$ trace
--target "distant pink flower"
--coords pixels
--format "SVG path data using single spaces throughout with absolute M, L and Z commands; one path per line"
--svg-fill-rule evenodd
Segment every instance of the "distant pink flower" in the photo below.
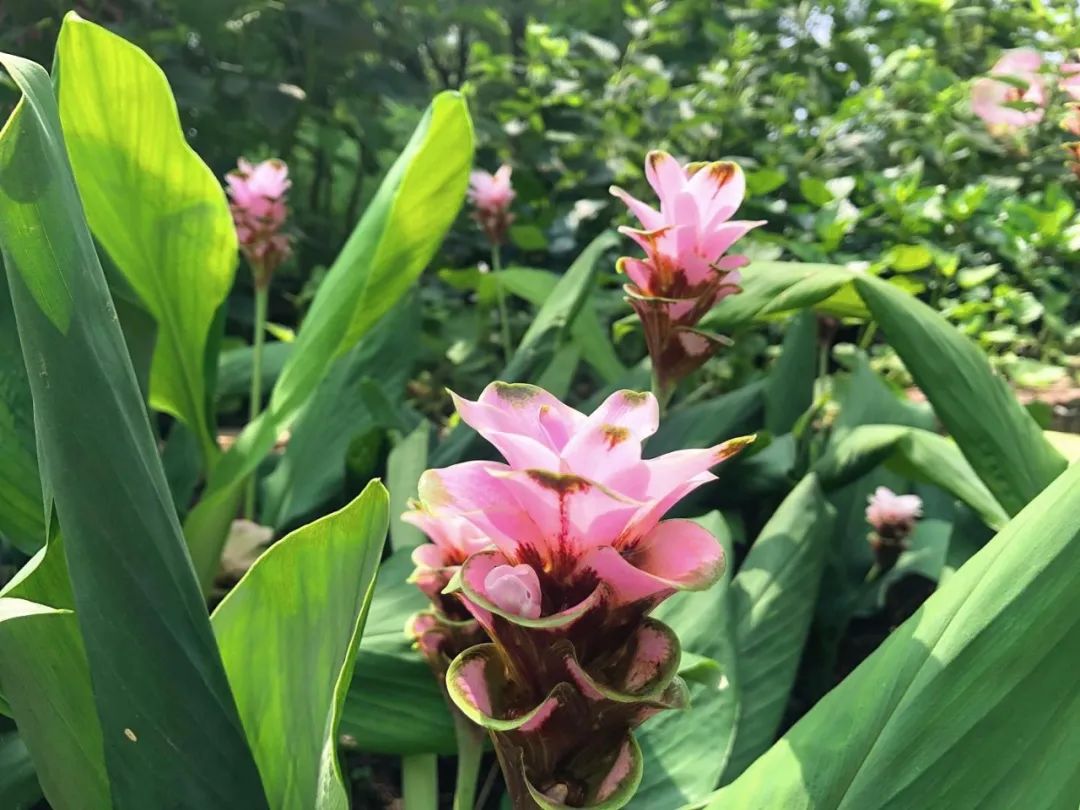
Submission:
M 642 443 L 658 429 L 658 405 L 653 395 L 620 390 L 587 416 L 531 385 L 492 383 L 475 402 L 454 396 L 460 418 L 492 443 L 506 462 L 471 461 L 425 472 L 419 483 L 419 499 L 405 519 L 425 528 L 442 550 L 450 537 L 469 537 L 463 545 L 473 549 L 445 590 L 455 595 L 495 642 L 465 650 L 451 663 L 446 682 L 458 709 L 492 731 L 505 761 L 517 763 L 523 754 L 529 782 L 538 792 L 564 796 L 574 806 L 617 790 L 634 771 L 630 729 L 660 709 L 683 705 L 686 689 L 675 676 L 678 643 L 671 631 L 645 614 L 676 590 L 708 588 L 720 575 L 724 560 L 720 544 L 695 521 L 661 518 L 684 495 L 715 478 L 708 469 L 737 453 L 750 439 L 738 439 L 710 448 L 678 451 L 649 459 L 642 458 Z M 582 781 L 587 762 L 598 769 Z M 423 565 L 425 552 L 414 556 Z
M 876 564 L 881 573 L 890 570 L 896 563 L 901 552 L 908 548 L 907 540 L 913 531 L 916 523 L 922 514 L 922 499 L 916 495 L 898 495 L 888 488 L 880 485 L 869 498 L 865 514 L 867 521 L 873 530 L 868 540 L 875 555 Z
M 505 238 L 506 231 L 513 218 L 509 211 L 510 205 L 515 196 L 511 183 L 512 168 L 504 163 L 494 174 L 480 170 L 472 171 L 467 197 L 474 207 L 473 215 L 493 244 L 501 244 Z
M 282 232 L 287 216 L 286 195 L 291 185 L 286 164 L 274 158 L 254 165 L 240 157 L 237 169 L 226 175 L 227 188 L 231 201 L 230 209 L 232 213 L 241 250 L 254 271 L 257 284 L 266 285 L 274 270 L 291 254 L 291 238 Z
M 1047 100 L 1045 83 L 1040 73 L 1043 62 L 1041 54 L 1034 49 L 1022 48 L 1005 52 L 991 70 L 988 76 L 976 80 L 972 87 L 972 109 L 993 131 L 1008 132 L 1028 127 L 1040 122 L 1044 116 Z M 1035 105 L 1033 109 L 1021 110 L 1007 105 L 1017 102 L 1025 102 Z M 1006 77 L 1011 81 L 1002 81 L 1000 77 Z
M 741 168 L 732 162 L 692 163 L 682 166 L 667 152 L 653 151 L 646 156 L 645 175 L 660 201 L 658 210 L 614 185 L 610 189 L 640 221 L 643 229 L 621 227 L 619 231 L 635 240 L 647 254 L 644 259 L 623 257 L 618 266 L 633 282 L 626 287 L 630 302 L 641 317 L 654 371 L 671 384 L 700 366 L 716 349 L 714 337 L 693 328 L 719 300 L 738 291 L 739 269 L 749 262 L 745 255 L 727 253 L 737 240 L 765 222 L 732 220 L 745 195 L 745 180 Z
M 1063 77 L 1059 82 L 1059 89 L 1070 97 L 1071 101 L 1066 103 L 1066 111 L 1063 116 L 1061 122 L 1062 127 L 1074 135 L 1080 136 L 1080 63 L 1063 63 L 1060 69 Z
M 922 513 L 922 499 L 916 495 L 899 495 L 882 485 L 870 496 L 866 512 L 866 520 L 878 533 L 893 533 L 900 529 L 904 529 L 906 533 L 910 533 L 911 529 Z

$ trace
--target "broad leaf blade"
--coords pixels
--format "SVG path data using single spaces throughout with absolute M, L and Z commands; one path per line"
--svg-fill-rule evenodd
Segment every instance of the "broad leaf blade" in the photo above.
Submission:
M 827 545 L 831 539 L 835 513 L 825 498 L 815 475 L 809 474 L 794 488 L 762 530 L 733 581 L 730 592 L 741 703 L 734 746 L 725 774 L 727 780 L 738 774 L 773 742 L 788 700 L 817 599 Z
M 427 542 L 425 536 L 419 528 L 401 519 L 401 515 L 408 509 L 408 501 L 417 494 L 419 478 L 427 468 L 430 426 L 426 419 L 413 432 L 402 438 L 390 453 L 387 462 L 387 474 L 390 493 L 390 542 L 393 550 L 410 549 Z
M 263 792 L 236 711 L 174 512 L 141 395 L 85 221 L 63 145 L 60 124 L 48 76 L 40 67 L 16 57 L 0 57 L 24 95 L 0 136 L 0 239 L 24 357 L 37 372 L 29 375 L 34 402 L 39 461 L 47 510 L 54 505 L 65 536 L 65 548 L 79 625 L 85 644 L 114 802 L 121 807 L 148 807 L 176 803 L 194 806 L 264 806 Z
M 996 810 L 1018 807 L 1072 809 L 1080 792 L 1080 770 L 1076 766 L 1076 751 L 1080 743 L 1080 694 L 1075 687 L 1075 666 L 1080 654 L 1080 611 L 1076 610 L 1080 581 L 1080 466 L 1074 464 L 977 553 L 867 660 L 825 698 L 737 781 L 717 793 L 707 806 L 719 810 L 762 808 L 873 810 L 878 808 L 965 807 Z
M 860 425 L 832 444 L 814 467 L 825 488 L 831 490 L 853 482 L 882 463 L 894 471 L 914 480 L 934 484 L 970 506 L 991 528 L 1002 529 L 1010 518 L 972 469 L 955 444 L 945 437 L 925 430 L 897 425 Z
M 984 354 L 934 310 L 894 286 L 870 276 L 858 276 L 855 285 L 901 359 L 970 463 L 1006 511 L 1014 515 L 1066 468 L 1065 459 L 1047 442 L 1036 422 L 1020 404 L 1004 380 L 994 374 Z
M 689 659 L 696 657 L 718 667 L 704 683 L 688 682 L 691 699 L 690 706 L 680 711 L 663 712 L 647 721 L 636 734 L 646 761 L 642 780 L 629 808 L 672 808 L 703 797 L 718 785 L 734 743 L 739 707 L 733 616 L 730 608 L 729 593 L 733 560 L 731 534 L 720 513 L 713 512 L 698 521 L 723 542 L 728 563 L 723 580 L 706 591 L 679 593 L 662 603 L 653 615 L 676 631 L 682 648 L 680 675 L 690 682 L 685 670 Z
M 33 554 L 45 541 L 45 525 L 34 434 L 32 398 L 18 338 L 14 315 L 8 290 L 4 287 L 0 292 L 0 535 L 7 538 L 24 553 Z
M 409 142 L 389 172 L 321 286 L 273 390 L 268 409 L 256 420 L 249 424 L 212 473 L 206 496 L 185 522 L 185 532 L 199 579 L 206 586 L 214 575 L 228 527 L 237 510 L 243 485 L 273 446 L 281 430 L 288 427 L 326 375 L 334 359 L 349 349 L 404 295 L 433 256 L 462 203 L 472 160 L 473 136 L 471 122 L 462 96 L 446 91 L 435 98 Z
M 417 587 L 406 580 L 413 567 L 409 549 L 401 549 L 387 559 L 381 567 L 371 609 L 371 617 L 360 645 L 356 667 L 342 716 L 342 732 L 350 737 L 362 751 L 387 754 L 454 753 L 455 737 L 446 697 L 426 662 L 413 647 L 405 632 L 406 621 L 416 612 L 428 608 L 430 604 Z M 385 722 L 388 715 L 395 716 L 395 723 Z
M 199 438 L 205 461 L 216 456 L 207 413 L 203 363 L 210 327 L 233 282 L 237 260 L 237 238 L 221 183 L 185 141 L 175 102 L 163 72 L 140 48 L 72 13 L 65 18 L 57 44 L 57 77 L 60 113 L 67 147 L 90 229 L 158 325 L 151 376 L 150 404 L 181 419 Z
M 379 482 L 372 482 L 349 506 L 294 532 L 274 545 L 256 563 L 217 608 L 212 621 L 244 726 L 252 745 L 271 807 L 283 810 L 346 810 L 348 801 L 336 755 L 337 727 L 367 612 L 387 530 L 387 493 Z

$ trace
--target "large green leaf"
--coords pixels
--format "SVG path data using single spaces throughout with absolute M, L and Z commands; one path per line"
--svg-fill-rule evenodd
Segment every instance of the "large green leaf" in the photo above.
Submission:
M 95 810 L 112 806 L 105 768 L 101 729 L 95 709 L 85 649 L 72 608 L 74 602 L 68 578 L 61 538 L 55 534 L 0 592 L 0 682 L 9 705 L 6 710 L 17 718 L 19 728 L 30 754 L 43 791 L 54 810 Z
M 258 774 L 243 733 L 172 504 L 147 415 L 82 210 L 63 144 L 60 123 L 48 76 L 38 65 L 7 55 L 0 59 L 24 95 L 0 135 L 0 242 L 24 357 L 29 367 L 46 516 L 55 508 L 62 528 L 78 623 L 84 640 L 114 804 L 119 807 L 148 807 L 164 805 L 260 807 L 265 805 Z
M 101 729 L 96 715 L 87 666 L 74 614 L 19 598 L 0 597 L 0 681 L 33 759 L 43 791 L 54 810 L 106 810 L 113 806 L 104 762 Z
M 984 353 L 933 309 L 895 287 L 872 276 L 858 275 L 855 285 L 890 342 L 977 474 L 1009 514 L 1015 514 L 1065 469 L 1066 461 L 1047 441 L 1032 416 L 1021 406 L 1005 381 L 994 374 Z
M 814 385 L 817 374 L 818 348 L 818 338 L 815 315 L 811 312 L 803 311 L 791 319 L 784 337 L 779 358 L 769 374 L 764 389 L 765 428 L 775 435 L 779 435 L 790 432 L 798 420 L 810 407 L 814 398 Z
M 390 453 L 387 462 L 387 476 L 390 493 L 391 512 L 390 517 L 390 543 L 394 550 L 414 548 L 426 541 L 424 533 L 417 527 L 402 520 L 401 516 L 408 508 L 409 500 L 417 494 L 419 478 L 428 467 L 427 461 L 431 427 L 426 419 L 411 433 L 401 439 Z
M 619 360 L 592 304 L 586 300 L 570 323 L 570 333 L 582 356 L 605 382 L 612 383 L 625 373 L 626 369 Z M 507 268 L 494 275 L 495 281 L 505 286 L 511 293 L 527 300 L 538 308 L 542 308 L 559 284 L 560 276 L 549 271 L 524 268 Z M 597 266 L 596 257 L 591 255 L 593 267 Z
M 221 183 L 186 142 L 174 99 L 164 74 L 142 49 L 70 12 L 65 19 L 58 39 L 56 64 L 60 114 L 70 160 L 92 232 L 158 325 L 151 377 L 150 404 L 181 419 L 198 435 L 205 461 L 217 455 L 205 406 L 204 357 L 211 324 L 232 285 L 237 259 L 237 239 Z
M 362 750 L 385 754 L 453 753 L 455 749 L 454 731 L 445 696 L 429 667 L 405 633 L 406 621 L 416 612 L 431 606 L 416 586 L 405 581 L 413 568 L 409 548 L 396 552 L 382 564 L 371 608 L 371 617 L 360 645 L 356 667 L 343 712 L 341 728 Z M 385 721 L 388 716 L 394 717 L 393 723 Z
M 852 272 L 839 265 L 763 261 L 756 261 L 741 271 L 741 294 L 727 297 L 704 318 L 702 325 L 712 330 L 728 331 L 746 326 L 757 320 L 774 318 L 783 313 L 809 307 L 831 316 L 866 318 L 868 313 L 851 286 Z
M 630 808 L 670 808 L 701 798 L 717 786 L 733 746 L 739 706 L 733 618 L 728 593 L 733 563 L 731 533 L 719 512 L 713 512 L 698 521 L 722 541 L 728 561 L 723 580 L 706 591 L 678 593 L 661 604 L 653 615 L 677 631 L 683 653 L 683 665 L 692 656 L 701 656 L 721 666 L 706 683 L 689 683 L 691 705 L 684 710 L 663 712 L 646 722 L 637 734 L 645 760 L 643 777 Z
M 831 539 L 835 513 L 826 500 L 816 477 L 810 473 L 793 489 L 761 531 L 733 581 L 730 592 L 733 615 L 740 704 L 734 746 L 724 775 L 727 780 L 738 774 L 773 742 L 789 697 L 816 603 L 827 546 Z
M 400 403 L 417 354 L 418 345 L 401 339 L 415 324 L 419 314 L 416 300 L 407 299 L 386 316 L 364 340 L 335 361 L 294 422 L 289 442 L 273 472 L 264 480 L 261 523 L 277 527 L 292 525 L 298 519 L 311 514 L 331 497 L 339 496 L 345 476 L 347 455 L 351 440 L 379 428 L 390 427 L 369 407 L 365 397 L 366 388 L 374 385 L 390 403 Z
M 197 572 L 204 585 L 213 578 L 230 522 L 235 515 L 244 483 L 273 446 L 281 430 L 289 426 L 329 370 L 334 359 L 349 350 L 409 289 L 436 251 L 462 203 L 472 160 L 473 132 L 465 102 L 457 92 L 443 92 L 435 98 L 406 147 L 390 169 L 360 221 L 323 281 L 273 390 L 267 410 L 248 426 L 212 472 L 206 496 L 185 522 L 185 533 Z
M 4 287 L 0 292 L 0 534 L 25 553 L 33 554 L 45 541 L 45 527 L 36 453 L 31 393 L 19 344 L 14 315 L 8 290 Z
M 0 805 L 11 810 L 28 810 L 38 804 L 43 794 L 28 750 L 24 741 L 16 730 L 0 732 Z
M 1076 662 L 1080 656 L 1080 465 L 1072 465 L 951 578 L 863 664 L 826 697 L 732 785 L 718 792 L 707 806 L 720 810 L 759 808 L 874 810 L 878 808 L 949 808 L 1073 810 L 1080 795 L 1080 774 L 1075 753 L 1080 745 L 1080 693 L 1075 687 Z
M 345 810 L 349 804 L 336 753 L 337 728 L 367 612 L 387 530 L 387 492 L 376 480 L 346 507 L 288 535 L 265 552 L 213 613 L 213 627 L 271 807 L 281 810 Z
M 842 438 L 832 444 L 814 467 L 826 489 L 834 489 L 850 483 L 881 464 L 910 479 L 934 484 L 970 506 L 991 528 L 1002 529 L 1010 518 L 974 471 L 955 444 L 947 438 L 925 430 L 897 425 L 862 425 L 853 429 Z

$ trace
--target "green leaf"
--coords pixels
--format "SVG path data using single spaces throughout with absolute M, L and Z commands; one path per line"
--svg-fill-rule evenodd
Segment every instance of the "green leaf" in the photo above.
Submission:
M 345 479 L 347 450 L 351 441 L 376 429 L 394 426 L 369 407 L 365 397 L 365 386 L 374 386 L 396 408 L 401 400 L 419 348 L 416 341 L 402 341 L 401 336 L 407 333 L 420 315 L 416 299 L 406 299 L 382 320 L 366 338 L 346 354 L 335 361 L 298 416 L 291 429 L 290 440 L 275 469 L 263 482 L 260 518 L 265 525 L 281 527 L 313 514 L 330 499 L 340 496 Z
M 204 500 L 188 516 L 184 530 L 199 579 L 206 586 L 214 575 L 229 524 L 237 510 L 244 483 L 273 446 L 281 430 L 287 428 L 327 374 L 334 359 L 346 352 L 409 290 L 433 255 L 463 202 L 472 160 L 473 128 L 463 98 L 456 92 L 443 92 L 435 98 L 406 147 L 390 169 L 357 226 L 324 279 L 273 390 L 267 410 L 246 428 L 213 470 Z
M 800 178 L 799 185 L 802 196 L 813 205 L 820 208 L 833 200 L 834 197 L 823 180 L 810 176 L 804 176 Z
M 73 611 L 73 597 L 66 569 L 61 538 L 56 534 L 0 591 L 0 612 L 6 615 L 0 623 L 0 679 L 9 705 L 5 710 L 17 719 L 22 738 L 26 743 L 43 792 L 54 810 L 94 810 L 112 807 L 105 768 L 101 729 L 95 709 L 84 645 Z
M 114 806 L 105 769 L 100 725 L 96 716 L 88 669 L 75 618 L 71 611 L 57 609 L 22 599 L 4 596 L 0 603 L 0 679 L 27 746 L 31 752 L 42 788 L 51 806 L 57 810 L 105 810 Z
M 972 469 L 955 444 L 947 438 L 926 430 L 896 425 L 863 425 L 856 427 L 839 440 L 830 444 L 825 454 L 814 467 L 825 489 L 838 488 L 854 481 L 880 464 L 909 479 L 934 484 L 965 503 L 991 528 L 1002 529 L 1008 522 L 1009 516 Z
M 702 328 L 721 332 L 732 331 L 762 319 L 806 307 L 812 307 L 819 312 L 837 317 L 867 318 L 868 314 L 864 305 L 854 293 L 852 285 L 853 273 L 840 265 L 762 261 L 755 261 L 742 270 L 741 294 L 726 297 L 701 322 Z
M 42 798 L 42 794 L 30 755 L 25 743 L 17 731 L 0 732 L 0 805 L 11 810 L 27 810 L 37 805 Z
M 813 402 L 818 352 L 816 319 L 812 312 L 805 311 L 796 315 L 790 322 L 784 338 L 780 356 L 768 376 L 764 390 L 765 428 L 775 435 L 788 433 Z
M 721 582 L 706 591 L 677 593 L 661 604 L 653 615 L 676 631 L 682 648 L 680 675 L 689 681 L 685 669 L 692 658 L 696 666 L 710 672 L 706 682 L 689 682 L 690 706 L 684 710 L 663 712 L 643 725 L 637 735 L 645 760 L 642 782 L 629 807 L 648 808 L 672 808 L 702 797 L 717 786 L 733 745 L 739 703 L 732 613 L 728 596 L 733 561 L 731 533 L 719 512 L 713 512 L 698 521 L 724 544 L 728 567 Z
M 893 632 L 880 648 L 816 706 L 737 781 L 717 793 L 705 806 L 719 810 L 758 808 L 873 810 L 880 808 L 976 807 L 987 810 L 1019 808 L 1071 808 L 1080 794 L 1080 777 L 1075 754 L 1080 741 L 1080 695 L 1075 688 L 1075 670 L 1080 651 L 1080 620 L 1075 597 L 1080 587 L 1080 466 L 1073 466 L 1055 481 L 939 589 L 914 616 Z
M 582 358 L 608 383 L 614 382 L 627 371 L 616 354 L 591 302 L 586 302 L 571 323 L 570 330 L 573 342 L 579 348 Z M 511 293 L 527 300 L 540 309 L 551 295 L 559 283 L 560 277 L 553 272 L 523 268 L 508 268 L 497 273 L 497 280 Z
M 724 773 L 725 781 L 739 774 L 772 743 L 786 707 L 816 603 L 827 544 L 831 539 L 835 512 L 827 502 L 816 477 L 811 472 L 792 490 L 759 534 L 734 579 L 730 591 L 733 616 L 740 703 L 734 746 Z
M 967 268 L 961 270 L 956 274 L 957 282 L 961 289 L 971 289 L 986 283 L 996 276 L 1001 270 L 1001 264 L 991 264 L 983 266 Z
M 445 696 L 428 665 L 405 635 L 406 622 L 413 614 L 431 605 L 415 585 L 405 581 L 413 567 L 409 549 L 401 549 L 387 559 L 381 567 L 371 608 L 371 617 L 360 645 L 356 667 L 343 711 L 341 730 L 363 751 L 388 754 L 436 753 L 451 754 L 455 749 L 454 729 Z M 394 716 L 394 723 L 385 722 L 388 716 Z
M 924 269 L 932 263 L 933 255 L 927 247 L 922 245 L 894 245 L 885 253 L 884 260 L 896 272 L 906 273 Z
M 754 382 L 732 392 L 707 401 L 675 409 L 652 438 L 648 440 L 646 454 L 651 458 L 665 453 L 692 447 L 707 447 L 729 438 L 750 433 L 760 427 L 764 403 L 764 383 Z
M 374 582 L 386 535 L 388 518 L 387 492 L 378 481 L 374 481 L 348 506 L 288 535 L 265 552 L 215 610 L 212 624 L 271 807 L 283 810 L 345 810 L 350 804 L 336 754 L 337 727 L 372 595 Z
M 1036 422 L 1018 402 L 1004 380 L 994 374 L 983 352 L 928 306 L 870 275 L 857 277 L 855 285 L 890 342 L 977 474 L 1009 514 L 1015 514 L 1065 469 L 1066 462 L 1045 439 Z
M 617 244 L 618 240 L 614 232 L 606 230 L 593 240 L 579 255 L 563 275 L 546 298 L 520 342 L 513 359 L 534 352 L 540 340 L 551 332 L 560 335 L 575 319 L 585 305 L 599 269 L 599 260 L 605 251 Z
M 0 289 L 0 534 L 26 554 L 32 554 L 45 543 L 45 526 L 33 423 L 33 407 L 29 383 L 19 345 L 16 323 L 7 287 Z
M 425 535 L 420 529 L 402 520 L 401 515 L 407 510 L 409 500 L 416 496 L 419 478 L 427 468 L 430 426 L 426 419 L 413 432 L 401 439 L 390 453 L 387 462 L 387 477 L 390 494 L 390 541 L 392 550 L 411 549 L 425 542 Z
M 24 96 L 0 135 L 0 240 L 24 356 L 35 370 L 30 376 L 46 516 L 55 508 L 64 537 L 78 625 L 84 641 L 114 803 L 121 807 L 151 807 L 164 805 L 261 807 L 266 805 L 256 769 L 242 731 L 199 590 L 182 539 L 148 419 L 63 148 L 62 131 L 48 76 L 38 65 L 16 57 L 0 56 Z M 37 286 L 63 290 L 62 297 L 37 295 L 26 282 L 29 273 Z
M 151 377 L 150 405 L 178 417 L 197 434 L 205 462 L 217 456 L 206 406 L 204 359 L 211 324 L 232 286 L 237 260 L 236 234 L 221 183 L 186 142 L 175 102 L 164 74 L 140 48 L 71 12 L 66 16 L 58 39 L 56 64 L 60 114 L 68 152 L 90 229 L 158 325 Z

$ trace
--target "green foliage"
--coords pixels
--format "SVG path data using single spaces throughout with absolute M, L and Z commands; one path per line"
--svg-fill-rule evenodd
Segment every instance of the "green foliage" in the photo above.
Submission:
M 387 491 L 374 481 L 350 505 L 287 536 L 262 556 L 213 613 L 213 626 L 233 692 L 271 807 L 301 810 L 345 810 L 350 804 L 334 748 L 342 706 L 370 602 L 387 528 Z M 266 661 L 277 662 L 273 677 L 267 677 Z
M 203 363 L 211 326 L 232 285 L 237 262 L 237 236 L 220 182 L 186 142 L 172 95 L 164 75 L 145 53 L 121 38 L 73 13 L 66 16 L 57 45 L 55 80 L 59 88 L 59 107 L 66 145 L 89 226 L 143 307 L 152 315 L 157 327 L 150 390 L 150 405 L 180 418 L 199 438 L 199 445 L 207 464 L 216 457 Z
M 725 808 L 866 808 L 975 805 L 981 807 L 1071 807 L 1080 785 L 1072 750 L 1080 730 L 1080 701 L 1071 685 L 1080 644 L 1080 631 L 1073 599 L 1080 562 L 1080 467 L 1074 466 L 1043 492 L 849 677 L 735 782 L 702 807 Z
M 62 140 L 60 122 L 48 75 L 39 66 L 16 57 L 2 56 L 3 64 L 25 95 L 0 136 L 0 161 L 6 167 L 0 190 L 0 239 L 25 362 L 37 372 L 28 376 L 34 399 L 38 454 L 47 517 L 54 512 L 61 528 L 79 628 L 85 647 L 113 803 L 124 808 L 163 803 L 265 805 L 261 785 L 238 718 L 170 498 L 141 395 L 82 212 Z M 45 616 L 49 610 L 20 604 L 12 611 L 19 616 Z M 25 621 L 62 623 L 67 619 L 58 615 Z M 16 646 L 4 656 L 21 655 Z

